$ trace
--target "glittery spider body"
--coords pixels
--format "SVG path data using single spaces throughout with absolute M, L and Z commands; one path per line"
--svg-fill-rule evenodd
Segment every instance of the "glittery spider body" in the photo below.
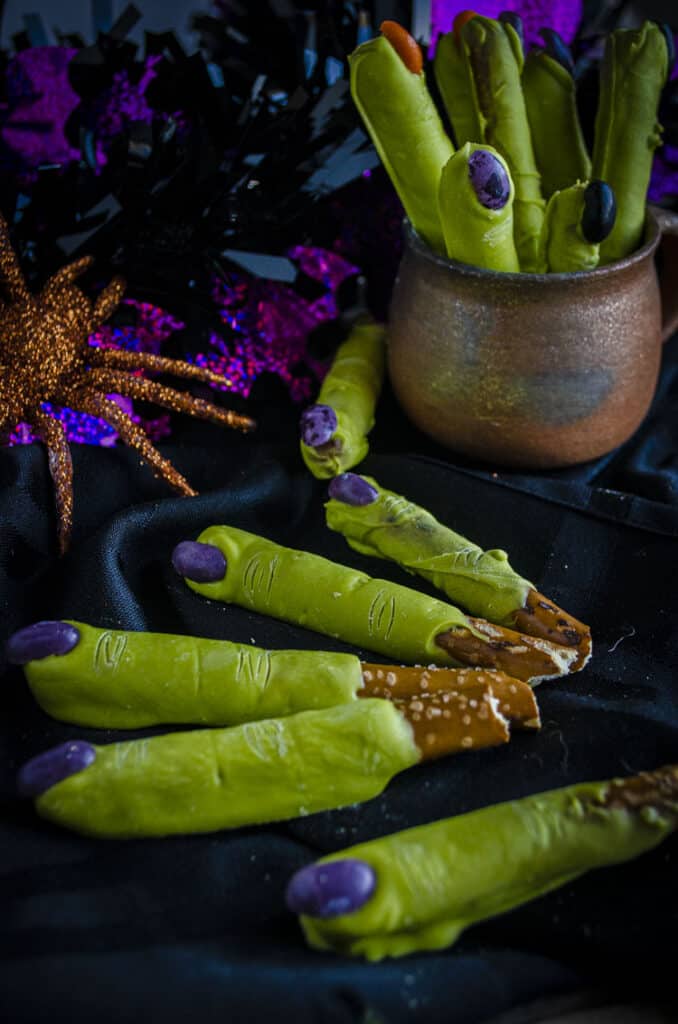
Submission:
M 182 475 L 156 449 L 142 429 L 107 395 L 112 392 L 134 399 L 141 399 L 213 422 L 246 430 L 254 426 L 252 419 L 134 374 L 141 370 L 165 373 L 178 377 L 223 385 L 223 378 L 203 368 L 154 354 L 90 347 L 88 336 L 106 321 L 121 300 L 125 284 L 119 277 L 110 282 L 93 302 L 73 283 L 93 262 L 86 256 L 59 270 L 36 296 L 29 292 L 11 245 L 6 223 L 0 217 L 0 278 L 8 303 L 0 306 L 0 433 L 7 433 L 21 420 L 39 432 L 48 452 L 49 469 L 55 486 L 60 551 L 68 548 L 73 518 L 72 460 L 62 424 L 42 408 L 43 403 L 69 407 L 101 418 L 114 427 L 122 441 L 136 450 L 155 472 L 180 493 L 189 496 L 196 493 Z

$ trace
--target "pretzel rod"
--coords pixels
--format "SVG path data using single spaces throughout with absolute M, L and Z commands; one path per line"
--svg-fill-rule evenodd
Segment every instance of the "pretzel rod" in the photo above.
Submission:
M 517 629 L 551 642 L 577 647 L 578 657 L 572 668 L 573 672 L 583 667 L 589 660 L 592 650 L 592 640 L 589 628 L 559 607 L 535 589 L 530 589 L 523 607 L 517 610 L 513 616 L 513 623 Z
M 514 242 L 513 210 L 514 188 L 507 165 L 499 153 L 487 144 L 481 145 L 468 142 L 456 152 L 442 170 L 438 199 L 447 256 L 451 259 L 491 270 L 506 272 L 519 272 L 520 268 Z
M 362 44 L 349 56 L 351 93 L 359 113 L 414 228 L 434 250 L 443 253 L 445 248 L 438 210 L 437 196 L 442 168 L 455 150 L 447 136 L 425 81 L 419 47 L 402 27 L 388 21 L 382 27 L 383 34 Z
M 434 60 L 434 75 L 444 106 L 452 127 L 457 147 L 461 149 L 467 142 L 479 144 L 484 142 L 484 120 L 479 108 L 474 81 L 467 50 L 461 41 L 459 31 L 452 31 L 440 35 L 437 42 Z
M 553 29 L 544 31 L 545 48 L 532 49 L 526 56 L 522 74 L 522 86 L 535 156 L 540 175 L 544 197 L 548 200 L 553 193 L 581 181 L 586 181 L 591 175 L 591 164 L 578 117 L 572 58 L 569 49 Z
M 484 133 L 483 138 L 470 141 L 488 143 L 501 153 L 508 164 L 515 189 L 515 200 L 513 210 L 516 248 L 522 270 L 533 272 L 536 268 L 538 242 L 542 224 L 544 206 L 521 83 L 523 53 L 520 40 L 512 25 L 477 15 L 466 22 L 460 30 L 460 45 L 465 48 L 475 87 L 472 95 Z
M 395 774 L 417 763 L 421 757 L 408 724 L 389 701 L 363 700 L 330 708 L 226 728 L 175 733 L 103 746 L 88 744 L 70 753 L 61 746 L 24 765 L 18 780 L 22 793 L 34 797 L 37 813 L 51 821 L 83 833 L 104 838 L 125 838 L 207 832 L 288 819 L 377 797 Z
M 374 423 L 374 411 L 383 383 L 385 356 L 385 331 L 383 326 L 372 322 L 363 322 L 355 325 L 337 351 L 321 386 L 316 403 L 303 412 L 300 424 L 300 450 L 307 468 L 318 478 L 332 477 L 359 463 L 368 453 L 367 437 Z
M 422 754 L 422 760 L 430 760 L 456 753 L 500 745 L 509 741 L 510 735 L 508 718 L 501 711 L 491 683 L 479 682 L 460 691 L 426 693 L 413 697 L 393 700 L 393 704 L 411 725 L 415 742 Z
M 348 703 L 359 697 L 411 698 L 446 689 L 456 694 L 467 683 L 489 682 L 504 714 L 514 723 L 517 686 L 527 691 L 536 707 L 528 685 L 510 680 L 513 696 L 497 674 L 397 668 L 361 664 L 355 655 L 313 651 L 270 651 L 242 644 L 184 636 L 107 630 L 76 622 L 39 622 L 12 635 L 7 649 L 9 660 L 22 665 L 33 695 L 44 710 L 57 720 L 99 728 L 133 728 L 166 723 L 210 725 L 233 725 Z M 389 680 L 381 688 L 378 680 Z
M 613 192 L 605 182 L 584 180 L 554 193 L 547 203 L 540 241 L 540 271 L 545 272 L 567 273 L 595 269 L 599 264 L 600 244 L 612 230 L 616 217 L 616 204 Z
M 397 833 L 335 853 L 299 871 L 286 890 L 288 906 L 298 914 L 307 941 L 315 948 L 362 956 L 370 960 L 448 947 L 471 925 L 515 908 L 567 883 L 591 869 L 627 861 L 659 845 L 678 825 L 678 768 L 670 766 L 627 779 L 582 783 L 499 804 Z
M 8 660 L 21 665 L 35 699 L 46 712 L 58 720 L 91 727 L 129 729 L 161 724 L 233 725 L 346 703 L 355 699 L 363 684 L 359 659 L 352 654 L 312 651 L 270 651 L 244 644 L 193 637 L 104 629 L 77 622 L 40 622 L 15 633 L 8 645 Z
M 81 833 L 104 838 L 132 838 L 206 832 L 284 820 L 368 800 L 380 794 L 393 776 L 424 759 L 497 745 L 510 739 L 507 725 L 488 684 L 479 684 L 477 708 L 461 696 L 444 702 L 436 697 L 427 698 L 427 712 L 420 716 L 416 700 L 400 704 L 374 698 L 228 728 L 175 733 L 99 747 L 79 740 L 52 749 L 25 764 L 18 777 L 21 794 L 34 798 L 37 812 L 48 820 Z
M 600 75 L 600 94 L 595 125 L 595 136 L 592 160 L 592 177 L 608 182 L 615 194 L 619 213 L 612 231 L 601 246 L 599 262 L 603 265 L 627 256 L 641 243 L 646 213 L 647 192 L 650 179 L 654 150 L 661 144 L 661 127 L 657 120 L 660 97 L 673 63 L 673 41 L 670 31 L 665 35 L 662 27 L 647 20 L 640 28 L 616 30 L 607 37 Z
M 231 603 L 296 624 L 409 664 L 430 663 L 450 666 L 468 664 L 499 668 L 520 679 L 535 680 L 565 673 L 577 656 L 575 651 L 465 616 L 458 608 L 389 581 L 377 579 L 314 554 L 286 548 L 267 539 L 227 526 L 213 526 L 202 532 L 197 544 L 185 541 L 174 550 L 173 564 L 194 591 L 206 597 Z M 212 563 L 210 573 L 200 574 L 199 565 L 201 559 Z
M 347 473 L 333 480 L 329 487 L 330 499 L 325 505 L 327 525 L 344 536 L 351 547 L 362 554 L 396 561 L 405 571 L 423 577 L 471 612 L 491 622 L 561 647 L 575 649 L 571 661 L 562 665 L 572 671 L 582 668 L 591 655 L 590 629 L 537 592 L 533 585 L 512 568 L 504 550 L 487 551 L 440 523 L 431 513 L 400 495 L 381 487 L 373 478 Z M 525 675 L 516 669 L 516 659 L 507 648 L 501 661 L 477 661 L 478 651 L 469 640 L 467 657 L 459 660 L 501 668 L 509 674 L 524 679 Z M 491 637 L 491 626 L 471 618 L 476 631 Z
M 451 694 L 455 697 L 460 694 L 470 700 L 474 699 L 476 687 L 488 684 L 501 712 L 509 721 L 512 728 L 536 729 L 540 727 L 540 715 L 534 691 L 527 683 L 497 671 L 485 671 L 470 669 L 445 669 L 432 666 L 425 668 L 401 666 L 389 666 L 367 663 L 362 663 L 364 687 L 359 696 L 379 697 L 399 701 L 426 696 L 439 695 Z

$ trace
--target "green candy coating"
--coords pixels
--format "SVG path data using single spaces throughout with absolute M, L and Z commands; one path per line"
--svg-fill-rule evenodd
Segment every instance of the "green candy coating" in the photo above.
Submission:
M 352 857 L 372 866 L 378 878 L 374 894 L 362 908 L 349 914 L 325 920 L 301 916 L 301 924 L 308 942 L 314 947 L 374 959 L 448 947 L 470 925 L 505 912 L 561 886 L 593 868 L 624 862 L 658 845 L 678 824 L 678 800 L 672 808 L 608 806 L 614 795 L 614 783 L 602 782 L 575 785 L 490 807 L 381 838 L 326 857 L 320 863 Z
M 460 148 L 468 142 L 479 143 L 484 140 L 485 120 L 479 108 L 475 91 L 475 85 L 466 47 L 457 38 L 453 31 L 439 36 L 434 60 L 434 73 L 437 85 L 453 130 L 457 147 Z
M 542 272 L 575 272 L 595 269 L 599 263 L 601 244 L 587 241 L 582 232 L 581 224 L 585 203 L 584 196 L 589 182 L 578 183 L 553 194 L 547 204 L 540 245 L 540 268 Z
M 385 362 L 385 331 L 383 326 L 375 323 L 358 323 L 351 331 L 348 337 L 339 347 L 319 392 L 316 403 L 331 406 L 337 417 L 337 427 L 331 441 L 320 450 L 300 442 L 301 454 L 308 469 L 318 478 L 330 478 L 350 469 L 364 459 L 369 450 L 367 435 L 374 424 L 375 407 L 382 387 Z
M 510 625 L 512 613 L 524 606 L 532 585 L 513 570 L 504 551 L 496 550 L 487 551 L 440 523 L 431 513 L 394 492 L 384 489 L 372 478 L 364 477 L 378 492 L 378 498 L 366 506 L 353 506 L 331 498 L 326 504 L 326 521 L 329 528 L 343 534 L 351 547 L 362 554 L 394 560 L 408 572 L 422 576 L 472 613 L 496 623 Z
M 448 257 L 457 261 L 496 271 L 509 272 L 520 272 L 520 266 L 514 242 L 514 225 L 513 212 L 514 188 L 512 182 L 509 199 L 502 209 L 494 210 L 486 208 L 479 200 L 469 177 L 469 159 L 471 154 L 479 150 L 491 153 L 504 165 L 510 182 L 510 172 L 500 154 L 490 146 L 467 143 L 453 155 L 443 169 L 439 194 L 439 206 Z
M 522 84 L 530 131 L 544 196 L 548 199 L 557 191 L 589 178 L 591 174 L 591 162 L 583 136 L 577 109 L 575 84 L 572 75 L 557 61 L 544 51 L 531 51 L 526 58 L 522 74 Z
M 269 651 L 243 644 L 185 636 L 109 630 L 78 623 L 80 641 L 69 654 L 32 661 L 23 668 L 32 693 L 45 712 L 58 720 L 97 728 L 130 729 L 165 723 L 230 725 L 346 703 L 354 700 L 363 684 L 360 662 L 354 655 L 309 651 Z
M 349 57 L 351 93 L 358 110 L 415 230 L 435 250 L 444 253 L 444 242 L 438 213 L 437 196 L 442 168 L 454 151 L 426 85 L 424 73 L 415 74 L 408 69 L 389 41 L 382 35 L 359 46 Z
M 371 799 L 381 793 L 394 774 L 418 762 L 420 756 L 407 723 L 391 702 L 368 698 L 332 708 L 221 729 L 184 732 L 96 747 L 96 760 L 89 767 L 51 787 L 34 802 L 41 817 L 84 834 L 105 838 L 133 838 L 216 831 L 288 819 Z
M 436 636 L 460 626 L 478 634 L 459 609 L 423 594 L 385 580 L 374 579 L 355 569 L 335 563 L 317 555 L 284 547 L 262 537 L 229 526 L 211 526 L 200 535 L 198 542 L 217 546 L 226 558 L 228 567 L 224 580 L 203 585 L 186 579 L 190 589 L 208 598 L 227 602 L 290 622 L 409 664 L 426 663 L 449 666 L 458 664 L 436 643 Z
M 600 262 L 606 264 L 629 255 L 641 244 L 645 219 L 645 208 L 654 152 L 661 141 L 661 127 L 657 120 L 659 101 L 668 74 L 668 53 L 663 31 L 653 22 L 646 22 L 640 29 L 617 30 L 608 36 L 601 69 L 600 96 L 595 126 L 595 137 L 592 166 L 592 177 L 607 182 L 613 189 L 617 204 L 617 218 L 611 233 L 601 245 Z
M 515 244 L 522 271 L 535 271 L 538 263 L 538 248 L 543 218 L 544 202 L 541 192 L 540 176 L 536 164 L 521 82 L 523 59 L 520 41 L 512 27 L 482 16 L 474 16 L 461 29 L 462 42 L 467 49 L 474 79 L 477 100 L 485 125 L 484 138 L 473 141 L 486 142 L 495 148 L 506 160 L 515 189 L 515 198 L 513 211 Z

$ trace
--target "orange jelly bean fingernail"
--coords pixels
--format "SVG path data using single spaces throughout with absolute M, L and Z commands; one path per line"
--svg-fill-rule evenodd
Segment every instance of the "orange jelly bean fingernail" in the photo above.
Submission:
M 423 57 L 421 49 L 410 33 L 396 22 L 387 20 L 380 25 L 380 31 L 394 48 L 409 71 L 415 74 L 421 73 L 423 66 Z
M 463 10 L 456 15 L 453 24 L 453 32 L 457 41 L 460 40 L 461 32 L 465 24 L 473 18 L 477 16 L 476 12 L 471 10 Z

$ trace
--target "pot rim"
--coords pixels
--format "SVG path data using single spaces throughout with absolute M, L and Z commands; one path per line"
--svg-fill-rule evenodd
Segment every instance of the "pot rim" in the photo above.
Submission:
M 443 269 L 453 270 L 463 276 L 500 281 L 507 283 L 519 283 L 534 282 L 555 284 L 611 277 L 620 271 L 626 270 L 641 263 L 654 253 L 662 237 L 659 212 L 647 207 L 644 233 L 645 243 L 628 256 L 624 258 L 594 269 L 570 272 L 543 273 L 523 272 L 507 272 L 492 270 L 460 262 L 440 255 L 434 252 L 415 230 L 407 218 L 403 217 L 403 230 L 406 246 L 414 251 L 418 256 Z

